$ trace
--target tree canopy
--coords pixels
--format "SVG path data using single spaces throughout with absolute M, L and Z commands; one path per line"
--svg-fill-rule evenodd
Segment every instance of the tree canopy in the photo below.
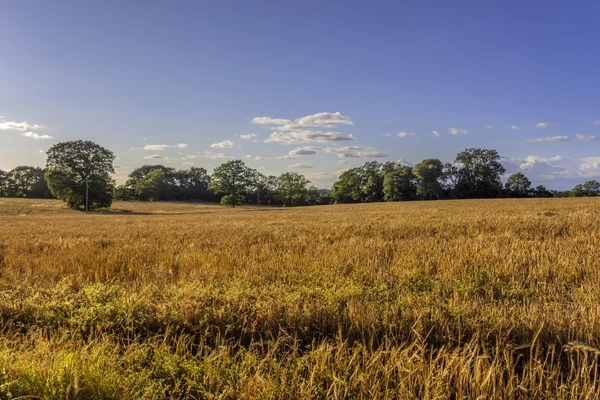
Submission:
M 59 143 L 51 147 L 47 152 L 47 158 L 45 179 L 51 192 L 56 198 L 65 201 L 70 208 L 79 209 L 86 206 L 86 180 L 88 184 L 89 209 L 108 207 L 111 205 L 114 182 L 111 176 L 114 172 L 113 163 L 115 157 L 112 152 L 95 143 L 88 141 L 77 140 Z

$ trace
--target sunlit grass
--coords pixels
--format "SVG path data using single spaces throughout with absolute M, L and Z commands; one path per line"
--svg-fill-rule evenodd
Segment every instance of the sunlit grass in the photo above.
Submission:
M 292 209 L 244 207 L 233 209 L 213 205 L 174 203 L 115 203 L 111 211 L 87 214 L 69 211 L 56 201 L 1 199 L 0 208 L 0 397 L 35 396 L 46 398 L 273 398 L 595 398 L 599 389 L 597 349 L 600 344 L 600 199 L 541 199 L 422 202 L 311 207 Z

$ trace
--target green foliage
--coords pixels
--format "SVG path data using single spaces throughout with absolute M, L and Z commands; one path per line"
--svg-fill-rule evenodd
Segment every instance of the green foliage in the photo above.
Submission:
M 505 173 L 505 169 L 500 162 L 500 156 L 496 150 L 471 148 L 458 154 L 454 164 L 458 166 L 457 173 L 457 183 L 455 189 L 457 197 L 462 198 L 480 198 L 499 197 L 502 193 L 502 186 L 501 177 Z
M 443 194 L 442 182 L 444 175 L 444 164 L 438 159 L 426 159 L 415 165 L 413 172 L 418 180 L 417 187 L 417 195 L 430 199 L 439 199 Z
M 278 180 L 278 185 L 276 197 L 280 202 L 282 204 L 288 206 L 299 206 L 308 204 L 309 200 L 309 188 L 310 182 L 302 175 L 295 172 L 288 173 L 285 173 L 280 176 Z
M 386 173 L 383 186 L 384 198 L 385 201 L 398 201 L 415 199 L 414 198 L 417 192 L 417 182 L 416 177 L 413 173 L 413 168 L 400 165 Z
M 55 197 L 64 200 L 71 209 L 80 209 L 85 206 L 86 188 L 86 180 L 88 181 L 89 209 L 111 207 L 114 182 L 110 175 L 114 173 L 113 162 L 115 157 L 112 152 L 90 141 L 76 140 L 78 141 L 62 142 L 51 147 L 47 153 L 47 170 L 45 178 L 51 192 Z
M 505 187 L 507 194 L 513 197 L 525 197 L 529 194 L 531 186 L 531 182 L 521 171 L 510 176 L 506 182 Z
M 233 160 L 220 165 L 215 169 L 211 178 L 210 186 L 216 193 L 220 193 L 227 197 L 222 203 L 234 207 L 240 204 L 257 184 L 257 180 L 256 171 L 248 167 L 240 160 Z
M 0 172 L 0 194 L 7 197 L 47 198 L 51 197 L 49 189 L 44 179 L 44 170 L 40 168 L 28 166 L 19 166 L 8 172 Z

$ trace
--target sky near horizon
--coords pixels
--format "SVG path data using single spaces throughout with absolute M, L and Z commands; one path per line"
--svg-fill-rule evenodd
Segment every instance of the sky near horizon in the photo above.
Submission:
M 197 166 L 210 170 L 229 159 L 240 159 L 263 173 L 303 172 L 317 187 L 329 188 L 341 171 L 372 160 L 417 162 L 428 157 L 449 161 L 467 147 L 497 148 L 509 173 L 523 171 L 533 182 L 554 189 L 568 189 L 589 179 L 600 179 L 600 51 L 600 1 L 406 1 L 402 2 L 294 1 L 105 1 L 101 2 L 0 0 L 0 169 L 8 170 L 20 165 L 45 166 L 45 151 L 56 142 L 80 139 L 91 140 L 115 152 L 116 180 L 121 184 L 131 169 L 144 164 L 162 164 L 181 169 Z

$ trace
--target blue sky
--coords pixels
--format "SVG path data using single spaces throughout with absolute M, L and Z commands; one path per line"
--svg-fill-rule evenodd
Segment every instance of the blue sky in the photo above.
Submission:
M 124 2 L 32 1 L 0 1 L 0 169 L 6 170 L 22 164 L 44 166 L 46 149 L 57 141 L 90 139 L 114 151 L 117 157 L 117 179 L 120 183 L 132 168 L 148 163 L 160 163 L 178 168 L 201 165 L 210 170 L 228 159 L 237 158 L 269 175 L 290 171 L 305 173 L 318 187 L 329 187 L 341 170 L 372 160 L 417 162 L 434 156 L 448 162 L 467 147 L 495 148 L 503 155 L 508 172 L 523 171 L 535 182 L 554 188 L 567 188 L 589 179 L 600 179 L 600 88 L 598 51 L 600 2 L 504 1 L 333 2 L 315 1 Z

